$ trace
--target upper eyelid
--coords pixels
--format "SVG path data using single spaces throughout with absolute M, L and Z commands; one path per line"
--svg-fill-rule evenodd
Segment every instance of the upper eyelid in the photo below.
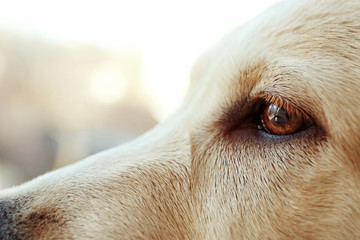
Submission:
M 282 96 L 275 95 L 271 94 L 263 93 L 259 93 L 253 98 L 257 101 L 262 101 L 266 103 L 273 104 L 274 104 L 280 107 L 280 108 L 284 108 L 288 111 L 293 111 L 301 113 L 303 115 L 308 118 L 313 118 L 312 114 L 309 113 L 309 111 L 307 111 L 301 106 L 293 101 Z

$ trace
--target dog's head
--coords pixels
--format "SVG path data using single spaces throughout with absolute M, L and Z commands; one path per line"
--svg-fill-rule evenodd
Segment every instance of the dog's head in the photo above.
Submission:
M 254 239 L 360 239 L 360 111 L 357 105 L 360 99 L 360 2 L 331 0 L 307 1 L 288 1 L 269 10 L 259 17 L 231 33 L 198 60 L 192 73 L 192 87 L 183 105 L 176 114 L 140 138 L 126 145 L 95 155 L 76 164 L 47 174 L 23 185 L 2 192 L 0 203 L 0 239 Z

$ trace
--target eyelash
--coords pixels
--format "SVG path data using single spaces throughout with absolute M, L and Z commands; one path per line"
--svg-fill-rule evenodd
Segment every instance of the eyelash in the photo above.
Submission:
M 281 97 L 277 96 L 269 95 L 262 95 L 259 99 L 260 103 L 261 101 L 263 105 L 270 104 L 274 104 L 280 107 L 280 108 L 284 108 L 287 111 L 291 112 L 291 110 L 295 110 L 295 113 L 300 113 L 306 115 L 308 115 L 305 113 L 297 107 L 292 104 L 288 103 L 290 102 L 286 100 Z
M 289 112 L 303 115 L 309 119 L 311 119 L 309 114 L 301 108 L 301 107 L 294 104 L 290 103 L 290 101 L 280 96 L 276 96 L 268 94 L 260 94 L 255 98 L 256 102 L 260 103 L 261 106 L 265 106 L 267 104 L 274 104 L 284 109 Z M 257 110 L 260 111 L 263 109 L 261 108 Z
M 300 108 L 292 104 L 280 97 L 275 96 L 271 95 L 263 95 L 260 99 L 260 107 L 259 107 L 256 115 L 257 119 L 257 129 L 260 131 L 264 131 L 270 134 L 278 135 L 281 134 L 286 134 L 287 130 L 290 134 L 305 130 L 310 127 L 314 124 L 312 117 Z M 289 127 L 285 132 L 284 129 L 281 129 L 280 132 L 273 129 L 269 131 L 267 124 L 262 117 L 267 114 L 265 111 L 272 105 L 276 106 L 278 110 L 283 110 L 286 112 L 286 116 L 291 116 L 297 118 L 297 120 L 291 120 L 294 125 L 293 126 L 294 132 L 292 133 Z M 296 126 L 296 123 L 300 123 L 295 121 L 301 121 L 301 124 L 302 125 Z M 279 128 L 276 129 L 279 130 Z

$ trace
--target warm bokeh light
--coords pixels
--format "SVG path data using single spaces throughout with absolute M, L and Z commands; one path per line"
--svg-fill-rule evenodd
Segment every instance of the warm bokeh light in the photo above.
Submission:
M 120 70 L 113 67 L 109 67 L 105 66 L 106 67 L 101 67 L 95 71 L 91 79 L 91 84 L 90 88 L 91 92 L 98 102 L 105 104 L 112 104 L 117 102 L 121 100 L 125 96 L 127 89 L 127 80 L 124 75 Z
M 188 86 L 188 71 L 195 57 L 228 31 L 248 20 L 279 0 L 218 0 L 214 1 L 202 0 L 190 0 L 176 1 L 156 0 L 152 1 L 140 0 L 129 1 L 117 0 L 96 0 L 92 1 L 76 0 L 49 1 L 45 0 L 12 0 L 0 5 L 0 27 L 10 28 L 40 36 L 53 41 L 64 43 L 89 44 L 103 47 L 114 50 L 130 49 L 142 52 L 144 63 L 144 69 L 143 80 L 148 91 L 146 102 L 157 119 L 161 120 L 170 114 L 180 102 Z M 97 99 L 106 99 L 101 97 Z
M 198 55 L 229 31 L 258 14 L 279 0 L 186 0 L 178 1 L 156 0 L 151 1 L 143 0 L 126 1 L 122 0 L 54 0 L 13 0 L 0 2 L 0 115 L 0 188 L 20 183 L 51 169 L 77 161 L 91 154 L 130 140 L 140 135 L 164 119 L 179 106 L 189 86 L 189 74 L 191 66 Z

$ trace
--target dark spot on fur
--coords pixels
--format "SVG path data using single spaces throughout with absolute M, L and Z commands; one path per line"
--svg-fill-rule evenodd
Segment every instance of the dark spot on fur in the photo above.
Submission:
M 58 208 L 53 206 L 37 208 L 36 206 L 31 206 L 31 199 L 25 198 L 9 199 L 0 201 L 0 240 L 27 239 L 55 239 L 61 237 L 61 232 L 66 222 L 61 210 Z

